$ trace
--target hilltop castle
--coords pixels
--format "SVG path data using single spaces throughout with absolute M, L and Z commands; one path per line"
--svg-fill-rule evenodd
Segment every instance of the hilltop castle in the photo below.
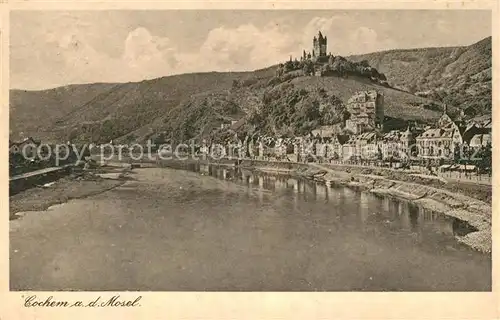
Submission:
M 327 59 L 327 37 L 322 35 L 321 31 L 319 31 L 317 36 L 314 36 L 313 41 L 313 45 L 312 52 L 306 53 L 305 49 L 303 52 L 303 55 L 300 60 L 311 60 L 315 62 L 318 61 L 322 61 Z
M 319 57 L 326 56 L 327 42 L 327 36 L 323 37 L 322 33 L 319 30 L 318 34 L 318 38 L 314 37 L 313 40 L 313 49 L 312 53 L 313 57 L 317 56 Z

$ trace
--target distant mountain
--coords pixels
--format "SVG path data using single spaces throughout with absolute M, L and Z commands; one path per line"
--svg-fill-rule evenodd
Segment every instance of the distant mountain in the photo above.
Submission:
M 28 136 L 50 142 L 70 140 L 103 143 L 113 139 L 126 142 L 141 141 L 150 138 L 158 139 L 173 138 L 180 140 L 209 136 L 223 124 L 238 121 L 241 130 L 246 130 L 264 109 L 269 117 L 258 120 L 267 133 L 282 134 L 288 132 L 301 132 L 323 123 L 312 106 L 330 109 L 330 119 L 339 119 L 343 104 L 356 91 L 373 89 L 381 91 L 385 95 L 385 116 L 401 121 L 412 120 L 427 122 L 437 119 L 443 108 L 433 103 L 431 99 L 442 99 L 448 102 L 452 110 L 456 107 L 473 109 L 480 114 L 491 111 L 491 39 L 486 39 L 469 47 L 420 49 L 388 51 L 352 57 L 355 61 L 368 60 L 369 65 L 384 74 L 389 82 L 398 88 L 392 88 L 373 81 L 369 78 L 353 75 L 323 77 L 296 75 L 279 76 L 279 67 L 275 66 L 251 72 L 220 72 L 185 74 L 131 83 L 101 83 L 74 85 L 39 91 L 10 90 L 10 139 L 15 140 Z M 428 98 L 418 96 L 406 91 L 431 91 Z M 305 126 L 295 123 L 305 121 L 309 124 Z M 271 107 L 284 112 L 274 112 Z
M 489 37 L 469 46 L 413 49 L 405 50 L 392 50 L 348 57 L 354 61 L 367 60 L 370 65 L 385 74 L 391 85 L 417 94 L 440 100 L 464 110 L 471 115 L 478 115 L 491 112 L 492 60 L 492 38 Z
M 10 90 L 10 132 L 12 139 L 17 140 L 21 136 L 36 136 L 48 141 L 58 141 L 78 138 L 85 139 L 100 140 L 118 137 L 145 125 L 162 116 L 170 109 L 197 93 L 214 90 L 227 90 L 231 88 L 233 80 L 242 78 L 247 73 L 214 73 L 185 74 L 132 83 L 108 84 L 88 84 L 74 85 L 39 91 Z M 266 74 L 266 70 L 254 73 L 256 77 L 261 73 Z

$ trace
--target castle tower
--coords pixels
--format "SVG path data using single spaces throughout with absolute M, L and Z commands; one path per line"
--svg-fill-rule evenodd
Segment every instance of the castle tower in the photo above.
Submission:
M 319 57 L 323 57 L 327 55 L 327 38 L 322 35 L 321 31 L 318 32 L 318 37 L 315 36 L 313 39 L 313 55 Z

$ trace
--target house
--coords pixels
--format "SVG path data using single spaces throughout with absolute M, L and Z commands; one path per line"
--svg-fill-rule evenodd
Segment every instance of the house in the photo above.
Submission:
M 40 144 L 40 141 L 36 141 L 31 137 L 29 137 L 20 142 L 9 142 L 9 152 L 13 154 L 21 154 L 26 158 L 33 158 L 37 156 L 37 151 Z
M 414 145 L 416 141 L 414 132 L 408 127 L 406 130 L 402 132 L 398 130 L 392 130 L 384 135 L 380 142 L 378 144 L 383 159 L 391 158 L 402 159 L 409 159 L 415 151 Z
M 341 146 L 342 152 L 342 159 L 346 160 L 357 159 L 376 159 L 378 151 L 378 147 L 379 141 L 377 132 L 365 132 L 365 133 L 350 136 L 348 140 Z
M 365 132 L 365 133 L 358 135 L 355 140 L 356 150 L 356 155 L 360 156 L 362 160 L 363 159 L 376 159 L 378 150 L 377 136 L 377 132 Z
M 453 134 L 453 130 L 447 130 L 439 128 L 432 128 L 425 131 L 421 135 L 416 138 L 419 157 L 424 158 L 431 158 L 435 159 L 442 158 L 451 158 L 453 155 L 453 150 L 454 146 L 452 140 Z
M 476 123 L 470 123 L 465 129 L 462 135 L 462 139 L 464 143 L 470 145 L 472 141 L 473 137 L 477 136 L 478 135 L 490 135 L 491 137 L 491 128 L 483 127 L 478 126 Z
M 310 156 L 315 155 L 315 139 L 309 136 L 304 136 L 306 137 L 297 137 L 295 138 L 293 143 L 294 147 L 294 153 L 295 157 L 299 160 L 296 161 L 306 161 L 309 157 Z
M 333 160 L 342 159 L 343 145 L 348 141 L 349 137 L 345 135 L 336 134 L 331 137 L 322 138 L 316 142 L 315 148 L 316 156 L 324 159 Z
M 347 103 L 346 108 L 350 115 L 350 118 L 345 123 L 346 129 L 356 134 L 359 134 L 377 129 L 382 129 L 382 125 L 384 120 L 384 98 L 382 94 L 375 90 L 371 90 L 369 91 L 364 91 L 358 92 L 349 99 Z
M 475 150 L 479 150 L 480 148 L 485 147 L 492 142 L 491 138 L 491 134 L 477 134 L 473 136 L 470 141 L 469 144 L 470 147 Z
M 454 154 L 454 150 L 455 146 L 462 146 L 464 143 L 463 135 L 466 129 L 464 121 L 460 118 L 454 121 L 447 113 L 447 109 L 445 105 L 444 112 L 437 124 L 437 128 L 429 128 L 416 138 L 419 157 L 423 158 L 438 159 L 451 159 Z
M 9 140 L 9 153 L 12 154 L 18 154 L 20 153 L 19 144 L 15 142 L 13 142 Z
M 381 153 L 383 159 L 395 158 L 400 159 L 402 154 L 400 154 L 402 145 L 401 144 L 401 132 L 398 130 L 391 130 L 391 131 L 383 135 L 382 139 L 378 143 L 378 147 Z
M 401 132 L 400 141 L 400 158 L 403 159 L 408 159 L 412 157 L 416 154 L 416 149 L 415 145 L 416 141 L 416 135 L 414 131 L 410 129 L 410 126 L 408 126 L 407 130 L 402 133 Z
M 276 141 L 274 148 L 275 150 L 275 154 L 276 158 L 280 159 L 287 156 L 287 144 L 284 138 L 278 138 Z

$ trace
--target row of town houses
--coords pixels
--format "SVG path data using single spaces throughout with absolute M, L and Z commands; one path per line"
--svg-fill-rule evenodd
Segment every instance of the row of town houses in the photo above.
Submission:
M 299 161 L 308 161 L 311 157 L 324 161 L 337 160 L 341 161 L 364 160 L 406 160 L 411 159 L 450 160 L 454 159 L 456 146 L 465 146 L 471 149 L 476 150 L 485 147 L 491 147 L 491 116 L 479 117 L 466 122 L 462 114 L 453 120 L 449 114 L 446 105 L 442 115 L 434 126 L 420 127 L 414 123 L 408 123 L 402 130 L 384 130 L 384 96 L 375 90 L 355 93 L 348 101 L 346 106 L 350 116 L 345 123 L 317 128 L 304 137 L 282 138 L 263 136 L 253 138 L 251 143 L 238 142 L 234 143 L 227 143 L 223 146 L 219 145 L 204 146 L 200 148 L 199 153 L 221 156 L 252 158 L 265 160 L 269 159 Z M 41 142 L 28 138 L 19 143 L 9 142 L 10 154 L 16 154 L 29 147 L 31 154 Z M 243 119 L 234 122 L 230 125 L 244 121 Z M 88 147 L 93 150 L 93 143 Z M 114 145 L 112 140 L 109 144 Z
M 409 123 L 405 129 L 383 132 L 383 97 L 378 91 L 366 91 L 357 93 L 348 101 L 347 108 L 352 117 L 342 125 L 323 126 L 314 130 L 308 136 L 292 138 L 259 137 L 251 146 L 240 144 L 224 150 L 225 154 L 231 156 L 251 154 L 252 158 L 303 161 L 310 157 L 326 161 L 337 160 L 341 161 L 362 160 L 385 160 L 389 159 L 400 160 L 452 160 L 457 147 L 461 148 L 465 146 L 473 150 L 477 150 L 484 147 L 491 146 L 491 117 L 487 116 L 466 122 L 462 114 L 454 119 L 449 115 L 446 105 L 442 115 L 434 126 L 420 127 L 413 123 Z M 208 149 L 204 152 L 214 152 Z

